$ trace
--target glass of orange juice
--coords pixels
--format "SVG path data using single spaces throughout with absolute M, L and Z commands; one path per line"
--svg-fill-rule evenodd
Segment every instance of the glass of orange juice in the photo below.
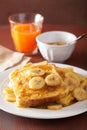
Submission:
M 16 50 L 23 53 L 27 53 L 28 55 L 28 53 L 33 54 L 31 53 L 35 52 L 36 48 L 37 48 L 36 37 L 38 35 L 41 33 L 43 24 L 44 18 L 41 14 L 31 13 L 18 13 L 20 14 L 15 14 L 10 16 L 9 19 L 11 30 L 11 34 Z

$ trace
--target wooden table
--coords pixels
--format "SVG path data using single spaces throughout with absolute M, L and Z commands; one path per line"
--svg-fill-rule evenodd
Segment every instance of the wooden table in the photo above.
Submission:
M 10 114 L 5 112 L 1 110 L 0 111 L 0 130 L 87 130 L 87 112 L 73 117 L 70 117 L 62 119 L 43 119 L 34 119 L 26 118 Z M 83 38 L 85 39 L 79 40 L 77 44 L 74 52 L 70 58 L 66 61 L 65 60 L 64 64 L 68 64 L 76 66 L 87 70 L 87 38 Z M 75 25 L 44 25 L 43 30 L 44 31 L 57 30 L 68 31 L 73 33 L 77 35 L 78 36 L 83 33 L 86 33 L 87 31 L 87 26 Z M 13 44 L 10 34 L 10 31 L 9 26 L 4 26 L 0 25 L 0 44 L 13 50 L 15 50 Z M 38 54 L 33 56 L 32 57 L 31 61 L 34 62 L 38 62 L 44 60 L 38 51 Z

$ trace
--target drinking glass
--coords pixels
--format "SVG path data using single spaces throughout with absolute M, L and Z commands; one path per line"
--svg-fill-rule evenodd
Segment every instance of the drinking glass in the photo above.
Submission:
M 40 34 L 42 30 L 44 18 L 41 14 L 33 13 L 20 13 L 16 14 L 9 16 L 9 21 L 11 29 L 11 34 L 16 50 L 20 52 L 27 53 L 33 53 L 37 47 L 36 38 L 36 36 Z

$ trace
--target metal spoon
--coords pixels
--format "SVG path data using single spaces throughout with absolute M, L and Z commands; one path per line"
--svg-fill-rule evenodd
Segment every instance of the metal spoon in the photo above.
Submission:
M 87 34 L 83 34 L 79 36 L 74 40 L 70 42 L 67 42 L 67 44 L 69 44 L 76 41 L 81 39 L 85 37 L 86 35 L 87 37 Z

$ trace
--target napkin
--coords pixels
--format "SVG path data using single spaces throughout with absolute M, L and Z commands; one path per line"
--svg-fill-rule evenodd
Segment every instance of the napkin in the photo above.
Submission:
M 19 65 L 23 65 L 30 61 L 31 57 L 27 57 L 23 54 L 25 53 L 16 52 L 4 47 L 0 45 L 0 72 L 12 67 L 15 66 Z

